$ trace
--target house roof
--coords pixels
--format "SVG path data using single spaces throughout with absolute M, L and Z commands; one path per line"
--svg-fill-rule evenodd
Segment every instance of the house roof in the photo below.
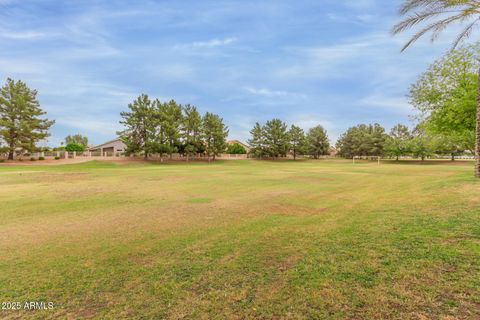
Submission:
M 250 149 L 251 147 L 249 145 L 238 140 L 230 140 L 226 142 L 229 144 L 233 144 L 237 143 L 246 148 Z
M 90 147 L 87 149 L 98 149 L 102 147 L 103 146 L 117 142 L 119 142 L 123 144 L 125 144 L 120 140 L 122 139 L 118 138 L 116 139 L 115 139 L 105 142 L 101 144 Z

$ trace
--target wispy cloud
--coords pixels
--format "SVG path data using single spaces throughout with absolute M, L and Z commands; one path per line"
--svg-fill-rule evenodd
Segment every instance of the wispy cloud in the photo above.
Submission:
M 213 39 L 206 41 L 200 41 L 194 42 L 190 45 L 195 48 L 212 48 L 221 46 L 225 46 L 231 44 L 236 41 L 237 41 L 237 39 L 232 37 L 233 38 L 217 39 Z
M 18 40 L 34 40 L 43 38 L 47 35 L 45 33 L 34 31 L 17 31 L 1 30 L 0 28 L 0 36 L 1 38 Z
M 93 144 L 112 138 L 118 128 L 119 114 L 135 96 L 143 92 L 167 100 L 173 97 L 182 103 L 194 103 L 200 110 L 216 112 L 224 118 L 233 137 L 247 139 L 252 123 L 278 117 L 289 123 L 297 123 L 306 129 L 317 124 L 325 125 L 332 140 L 348 127 L 359 122 L 379 121 L 387 125 L 408 120 L 409 108 L 405 95 L 409 85 L 430 62 L 445 51 L 452 36 L 449 32 L 434 46 L 423 40 L 405 54 L 398 53 L 408 35 L 392 38 L 388 31 L 397 20 L 396 10 L 400 2 L 372 0 L 318 1 L 226 1 L 210 0 L 188 1 L 152 1 L 148 0 L 111 2 L 90 0 L 80 1 L 0 0 L 0 80 L 10 77 L 24 80 L 32 87 L 38 89 L 40 101 L 50 117 L 57 120 L 50 141 L 58 141 L 68 134 L 78 131 L 88 135 Z

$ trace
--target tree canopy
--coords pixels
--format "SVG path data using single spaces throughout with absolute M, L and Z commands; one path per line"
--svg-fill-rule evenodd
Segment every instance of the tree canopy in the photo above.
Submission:
M 419 119 L 423 124 L 424 128 L 430 133 L 444 136 L 461 143 L 463 149 L 473 151 L 475 146 L 478 77 L 476 73 L 480 65 L 476 57 L 480 54 L 480 44 L 459 48 L 447 54 L 433 63 L 420 77 L 410 90 L 411 103 L 420 113 Z
M 146 157 L 151 154 L 170 155 L 177 152 L 186 156 L 188 161 L 189 156 L 206 153 L 214 157 L 225 151 L 228 131 L 221 118 L 217 115 L 208 112 L 202 117 L 195 106 L 178 104 L 174 99 L 164 103 L 158 99 L 152 100 L 147 95 L 143 94 L 128 105 L 129 111 L 120 113 L 123 119 L 121 122 L 126 128 L 118 133 L 121 139 L 127 145 L 126 154 L 142 154 Z
M 77 144 L 87 148 L 88 144 L 88 137 L 84 136 L 80 134 L 76 134 L 74 135 L 69 135 L 66 137 L 65 138 L 65 143 L 66 145 L 71 144 Z
M 340 155 L 347 158 L 351 158 L 357 156 L 380 156 L 384 155 L 384 149 L 387 136 L 385 133 L 385 129 L 377 123 L 372 125 L 361 124 L 350 128 L 343 134 L 342 134 L 337 142 L 336 147 Z
M 323 127 L 319 125 L 313 128 L 309 129 L 307 136 L 306 135 L 308 153 L 316 159 L 323 155 L 328 155 L 329 153 L 330 145 L 326 131 Z
M 18 81 L 8 78 L 4 86 L 0 90 L 0 136 L 6 145 L 4 149 L 8 152 L 8 159 L 12 160 L 16 152 L 34 152 L 37 148 L 36 144 L 50 135 L 48 131 L 55 121 L 42 118 L 46 113 L 41 109 L 40 104 L 37 98 L 37 91 L 31 89 L 22 81 Z

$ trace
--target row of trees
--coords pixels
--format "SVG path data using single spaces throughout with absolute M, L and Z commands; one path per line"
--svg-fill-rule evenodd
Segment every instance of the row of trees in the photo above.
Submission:
M 251 154 L 256 157 L 261 158 L 267 157 L 273 159 L 284 156 L 291 152 L 296 160 L 297 155 L 310 155 L 316 158 L 320 156 L 329 154 L 330 146 L 327 134 L 325 130 L 322 126 L 317 126 L 309 130 L 307 134 L 299 127 L 294 125 L 288 128 L 287 124 L 279 119 L 274 119 L 266 122 L 263 126 L 258 121 L 250 132 L 251 136 L 249 143 L 251 147 Z
M 150 154 L 171 155 L 175 153 L 179 153 L 189 156 L 206 153 L 210 159 L 226 150 L 226 139 L 228 135 L 228 130 L 219 116 L 208 112 L 202 116 L 193 105 L 182 105 L 172 100 L 163 104 L 159 99 L 151 100 L 147 95 L 143 94 L 128 105 L 129 111 L 120 113 L 123 121 L 119 122 L 126 127 L 123 131 L 118 132 L 119 137 L 127 145 L 126 154 L 142 153 L 146 159 Z
M 49 136 L 48 130 L 54 123 L 54 121 L 42 118 L 46 114 L 41 108 L 37 96 L 37 90 L 31 90 L 23 81 L 15 81 L 8 78 L 4 86 L 0 88 L 0 152 L 4 152 L 8 153 L 8 159 L 13 161 L 15 153 L 34 152 L 39 149 L 35 144 Z
M 436 134 L 428 131 L 420 125 L 411 131 L 406 125 L 398 124 L 392 128 L 388 135 L 382 126 L 378 124 L 360 124 L 347 130 L 339 139 L 336 144 L 339 155 L 348 158 L 359 156 L 369 157 L 370 156 L 388 156 L 398 159 L 403 156 L 412 156 L 423 160 L 427 157 L 435 155 L 450 155 L 454 161 L 456 155 L 462 154 L 466 151 L 463 138 L 454 135 Z

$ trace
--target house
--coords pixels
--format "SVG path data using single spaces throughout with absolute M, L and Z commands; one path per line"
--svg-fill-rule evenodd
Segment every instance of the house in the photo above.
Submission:
M 248 153 L 250 152 L 251 148 L 250 146 L 238 140 L 231 140 L 227 141 L 228 146 L 229 145 L 238 144 L 242 146 L 246 151 Z
M 126 148 L 126 146 L 121 140 L 117 138 L 117 139 L 105 142 L 105 143 L 88 148 L 88 151 L 93 152 L 100 152 L 102 155 L 106 153 L 111 154 L 121 153 L 125 152 Z
M 329 150 L 329 155 L 333 157 L 336 157 L 338 155 L 338 151 L 335 147 L 331 147 Z

